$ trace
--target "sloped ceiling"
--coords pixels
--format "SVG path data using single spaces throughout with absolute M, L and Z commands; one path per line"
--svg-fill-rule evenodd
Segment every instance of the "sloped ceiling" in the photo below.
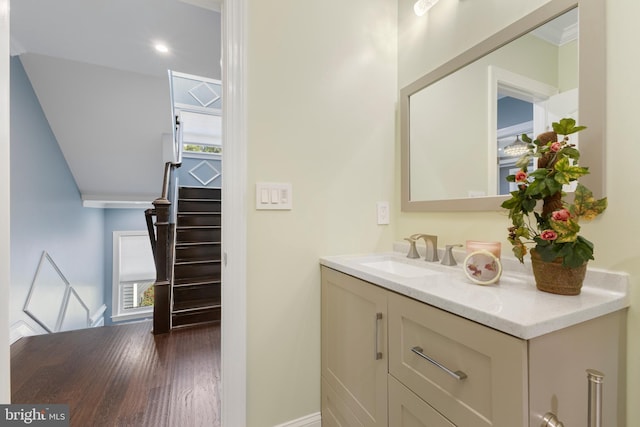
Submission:
M 215 0 L 110 0 L 106 2 L 79 0 L 13 0 L 11 4 L 12 53 L 19 55 L 49 122 L 72 172 L 84 200 L 95 206 L 103 202 L 132 201 L 148 202 L 159 196 L 162 185 L 162 135 L 172 132 L 167 69 L 213 78 L 220 79 L 220 17 Z M 162 41 L 171 47 L 170 55 L 162 56 L 153 51 L 153 42 Z

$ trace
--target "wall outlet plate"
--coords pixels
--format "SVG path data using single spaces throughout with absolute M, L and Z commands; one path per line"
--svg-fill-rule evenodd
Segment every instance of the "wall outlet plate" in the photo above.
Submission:
M 377 225 L 386 225 L 390 223 L 389 202 L 387 201 L 380 201 L 376 203 L 377 221 Z

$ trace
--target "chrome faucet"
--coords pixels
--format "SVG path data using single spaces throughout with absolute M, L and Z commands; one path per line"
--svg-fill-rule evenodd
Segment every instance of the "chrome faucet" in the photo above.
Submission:
M 425 256 L 425 261 L 432 262 L 436 262 L 439 260 L 438 255 L 437 236 L 433 235 L 423 234 L 415 234 L 409 237 L 415 240 L 421 239 L 421 238 L 425 240 L 426 249 Z M 431 246 L 431 251 L 429 250 L 429 246 Z

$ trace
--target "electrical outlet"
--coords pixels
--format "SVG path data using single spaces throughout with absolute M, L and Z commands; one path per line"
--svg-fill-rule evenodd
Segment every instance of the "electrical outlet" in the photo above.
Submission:
M 377 202 L 376 206 L 377 210 L 377 225 L 385 225 L 389 224 L 390 220 L 389 206 L 389 202 L 385 201 L 380 201 L 382 202 Z

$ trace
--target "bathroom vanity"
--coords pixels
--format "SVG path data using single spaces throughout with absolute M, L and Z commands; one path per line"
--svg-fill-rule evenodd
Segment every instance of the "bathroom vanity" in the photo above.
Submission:
M 467 427 L 539 427 L 546 412 L 552 412 L 567 426 L 587 426 L 587 368 L 604 373 L 603 410 L 605 425 L 623 426 L 624 418 L 626 308 L 629 304 L 627 276 L 623 274 L 589 270 L 581 295 L 572 297 L 537 292 L 528 266 L 506 261 L 505 272 L 496 285 L 481 286 L 470 283 L 459 266 L 448 267 L 422 260 L 410 260 L 399 253 L 322 257 L 322 426 Z

